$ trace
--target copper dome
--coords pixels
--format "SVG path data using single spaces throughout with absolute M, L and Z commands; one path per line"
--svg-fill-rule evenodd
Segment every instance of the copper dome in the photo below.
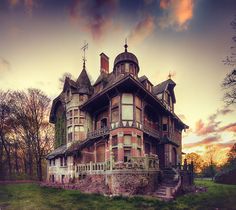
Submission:
M 138 60 L 136 56 L 132 53 L 126 51 L 126 52 L 121 53 L 116 57 L 114 62 L 114 66 L 117 66 L 115 65 L 121 62 L 128 61 L 130 61 L 138 65 L 139 65 L 138 62 Z
M 137 57 L 134 54 L 127 51 L 128 46 L 127 43 L 125 43 L 124 48 L 125 48 L 125 52 L 119 54 L 115 59 L 114 63 L 114 67 L 119 63 L 121 62 L 130 61 L 134 63 L 138 66 L 139 66 Z

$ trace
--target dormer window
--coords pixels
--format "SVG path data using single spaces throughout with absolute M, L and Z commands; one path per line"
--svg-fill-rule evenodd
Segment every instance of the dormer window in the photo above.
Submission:
M 84 101 L 84 95 L 79 95 L 79 101 L 82 102 Z

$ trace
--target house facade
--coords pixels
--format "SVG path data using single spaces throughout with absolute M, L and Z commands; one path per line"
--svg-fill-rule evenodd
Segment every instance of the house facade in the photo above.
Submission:
M 110 189 L 111 193 L 122 192 L 122 188 L 126 187 L 129 181 L 139 180 L 137 185 L 140 185 L 140 180 L 146 179 L 146 186 L 150 185 L 148 189 L 154 190 L 153 187 L 158 185 L 158 177 L 162 170 L 176 166 L 182 162 L 182 131 L 188 128 L 178 117 L 174 112 L 174 108 L 176 101 L 174 90 L 176 85 L 172 78 L 155 85 L 145 76 L 139 76 L 139 63 L 137 57 L 126 49 L 129 47 L 125 44 L 125 50 L 116 57 L 114 61 L 114 65 L 110 69 L 108 56 L 103 53 L 100 54 L 100 74 L 95 83 L 91 84 L 84 64 L 81 72 L 76 82 L 66 77 L 63 89 L 59 96 L 53 100 L 50 116 L 50 122 L 55 125 L 55 150 L 47 156 L 48 163 L 47 172 L 47 181 L 53 183 L 76 183 L 88 176 L 95 177 L 101 176 L 105 177 L 105 183 Z M 126 179 L 126 185 L 122 184 Z

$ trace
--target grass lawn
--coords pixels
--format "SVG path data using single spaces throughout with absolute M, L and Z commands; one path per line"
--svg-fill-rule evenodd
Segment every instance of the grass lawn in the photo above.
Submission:
M 70 210 L 74 209 L 83 210 L 91 210 L 100 209 L 104 210 L 108 209 L 110 210 L 143 209 L 147 210 L 156 209 L 170 210 L 179 209 L 200 209 L 198 210 L 209 209 L 216 210 L 217 207 L 219 210 L 228 209 L 226 210 L 234 209 L 236 210 L 236 185 L 228 185 L 216 184 L 209 180 L 196 180 L 196 185 L 208 186 L 208 192 L 196 194 L 191 194 L 179 197 L 175 200 L 171 202 L 165 202 L 150 198 L 135 197 L 133 198 L 124 198 L 120 197 L 114 198 L 110 198 L 99 195 L 90 195 L 81 193 L 78 191 L 63 190 L 41 187 L 36 184 L 12 184 L 0 186 L 0 210 L 10 209 L 17 210 L 38 210 L 36 209 L 49 210 L 61 209 Z

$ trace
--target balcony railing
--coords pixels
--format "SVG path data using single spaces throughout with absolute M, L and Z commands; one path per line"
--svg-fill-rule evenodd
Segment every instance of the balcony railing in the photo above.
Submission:
M 158 131 L 157 130 L 145 125 L 143 125 L 143 131 L 151 136 L 153 136 L 155 138 L 159 138 L 160 136 Z
M 109 128 L 108 127 L 104 127 L 93 131 L 88 132 L 87 134 L 87 138 L 90 139 L 96 138 L 109 134 Z
M 128 127 L 137 128 L 142 130 L 149 135 L 155 138 L 160 138 L 160 134 L 159 134 L 158 130 L 157 130 L 146 125 L 143 125 L 139 123 L 134 123 L 131 121 L 128 122 L 124 121 L 125 122 L 114 124 L 114 122 L 111 126 L 111 129 L 115 129 L 121 127 Z M 87 138 L 90 139 L 96 138 L 109 134 L 109 127 L 103 127 L 105 128 L 96 129 L 98 130 L 91 131 L 87 133 Z

